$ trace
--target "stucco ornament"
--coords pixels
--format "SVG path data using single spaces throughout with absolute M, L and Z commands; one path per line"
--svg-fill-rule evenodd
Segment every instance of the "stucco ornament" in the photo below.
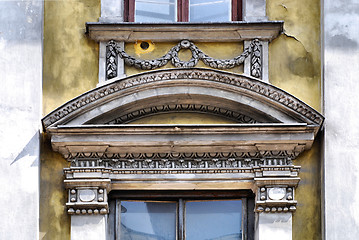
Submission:
M 173 47 L 165 55 L 160 58 L 151 60 L 141 60 L 128 55 L 114 40 L 109 41 L 107 45 L 106 62 L 106 68 L 107 78 L 110 79 L 117 76 L 117 61 L 115 60 L 117 55 L 124 60 L 126 65 L 136 67 L 134 68 L 145 70 L 151 70 L 159 68 L 165 65 L 170 61 L 173 66 L 177 68 L 189 68 L 197 66 L 199 59 L 206 65 L 212 68 L 219 69 L 230 69 L 242 65 L 247 57 L 251 57 L 251 76 L 258 78 L 261 78 L 262 67 L 261 50 L 262 46 L 260 41 L 258 39 L 254 39 L 248 47 L 238 56 L 232 59 L 216 59 L 209 56 L 202 51 L 192 42 L 188 40 L 183 40 Z M 192 54 L 192 58 L 188 61 L 183 61 L 179 59 L 178 54 L 182 49 L 189 49 Z
M 211 69 L 183 68 L 185 69 L 167 69 L 148 72 L 120 79 L 83 94 L 60 107 L 43 119 L 43 125 L 51 140 L 53 150 L 59 152 L 71 163 L 70 167 L 64 169 L 65 177 L 64 183 L 69 192 L 67 206 L 69 214 L 75 215 L 98 214 L 107 214 L 109 210 L 107 196 L 110 191 L 123 190 L 155 190 L 198 189 L 249 189 L 256 193 L 255 204 L 255 212 L 288 213 L 296 211 L 295 189 L 300 181 L 299 173 L 300 167 L 293 164 L 293 160 L 304 150 L 310 149 L 324 119 L 320 114 L 293 96 L 269 84 L 252 77 Z M 123 124 L 141 118 L 146 115 L 161 114 L 168 112 L 189 112 L 190 110 L 211 114 L 221 112 L 221 116 L 235 117 L 239 123 L 233 124 L 168 124 L 161 125 L 145 124 L 141 125 Z M 250 116 L 253 121 L 242 121 L 242 114 Z M 185 47 L 191 42 L 183 42 Z M 136 98 L 126 98 L 137 94 Z

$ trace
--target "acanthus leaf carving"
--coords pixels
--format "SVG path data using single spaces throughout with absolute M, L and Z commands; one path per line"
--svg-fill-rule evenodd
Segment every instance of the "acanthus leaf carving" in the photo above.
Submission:
M 262 46 L 259 40 L 256 39 L 251 42 L 251 46 L 250 44 L 252 50 L 250 64 L 250 68 L 251 76 L 258 78 L 262 78 Z
M 118 72 L 117 71 L 118 60 L 117 59 L 117 54 L 113 46 L 109 44 L 109 45 L 106 46 L 106 75 L 107 79 L 110 79 L 116 77 Z

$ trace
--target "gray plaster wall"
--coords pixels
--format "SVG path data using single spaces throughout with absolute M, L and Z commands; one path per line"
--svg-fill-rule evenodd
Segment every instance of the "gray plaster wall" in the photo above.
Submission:
M 342 0 L 338 1 L 328 0 L 322 0 L 323 32 L 323 73 L 324 99 L 323 104 L 325 117 L 324 140 L 324 210 L 324 222 L 325 232 L 323 237 L 328 240 L 347 239 L 358 239 L 359 233 L 359 110 L 359 0 Z
M 0 212 L 1 217 L 0 224 L 0 239 L 39 239 L 39 148 L 42 84 L 42 37 L 43 15 L 43 0 L 22 1 L 0 0 L 0 87 L 1 91 L 0 98 L 0 178 L 1 199 Z

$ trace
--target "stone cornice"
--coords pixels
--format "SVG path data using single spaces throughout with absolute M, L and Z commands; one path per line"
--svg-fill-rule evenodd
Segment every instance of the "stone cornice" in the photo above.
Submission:
M 247 40 L 251 40 L 257 38 L 261 40 L 265 40 L 270 41 L 277 37 L 283 30 L 283 21 L 265 21 L 261 22 L 235 22 L 213 23 L 131 23 L 127 22 L 115 23 L 93 22 L 86 22 L 86 32 L 90 38 L 96 41 L 106 41 L 113 40 L 117 41 L 134 42 L 138 40 L 151 40 L 157 42 L 171 42 L 186 39 L 199 42 L 235 42 Z
M 314 141 L 315 133 L 317 126 L 311 126 L 304 124 L 261 124 L 257 125 L 249 124 L 242 124 L 222 125 L 126 125 L 104 126 L 59 126 L 56 128 L 49 128 L 48 132 L 51 138 L 53 150 L 61 152 L 66 158 L 73 158 L 82 154 L 96 156 L 127 153 L 156 153 L 207 152 L 226 152 L 257 153 L 275 150 L 287 151 L 289 157 L 293 158 L 305 149 L 309 149 Z

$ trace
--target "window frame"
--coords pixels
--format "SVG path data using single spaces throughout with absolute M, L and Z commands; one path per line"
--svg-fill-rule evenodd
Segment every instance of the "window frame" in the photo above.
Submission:
M 177 21 L 175 22 L 189 22 L 189 0 L 177 0 Z M 231 0 L 231 21 L 242 21 L 243 19 L 243 0 Z M 124 0 L 124 22 L 135 22 L 135 0 Z
M 248 190 L 180 190 L 173 191 L 175 190 L 142 190 L 138 191 L 134 190 L 117 190 L 115 191 L 111 191 L 109 195 L 109 227 L 110 239 L 119 239 L 119 228 L 120 202 L 123 201 L 172 201 L 177 202 L 177 240 L 185 240 L 184 224 L 185 218 L 184 214 L 186 201 L 205 201 L 228 200 L 242 200 L 242 222 L 243 240 L 254 240 L 254 216 L 255 196 L 253 192 Z

